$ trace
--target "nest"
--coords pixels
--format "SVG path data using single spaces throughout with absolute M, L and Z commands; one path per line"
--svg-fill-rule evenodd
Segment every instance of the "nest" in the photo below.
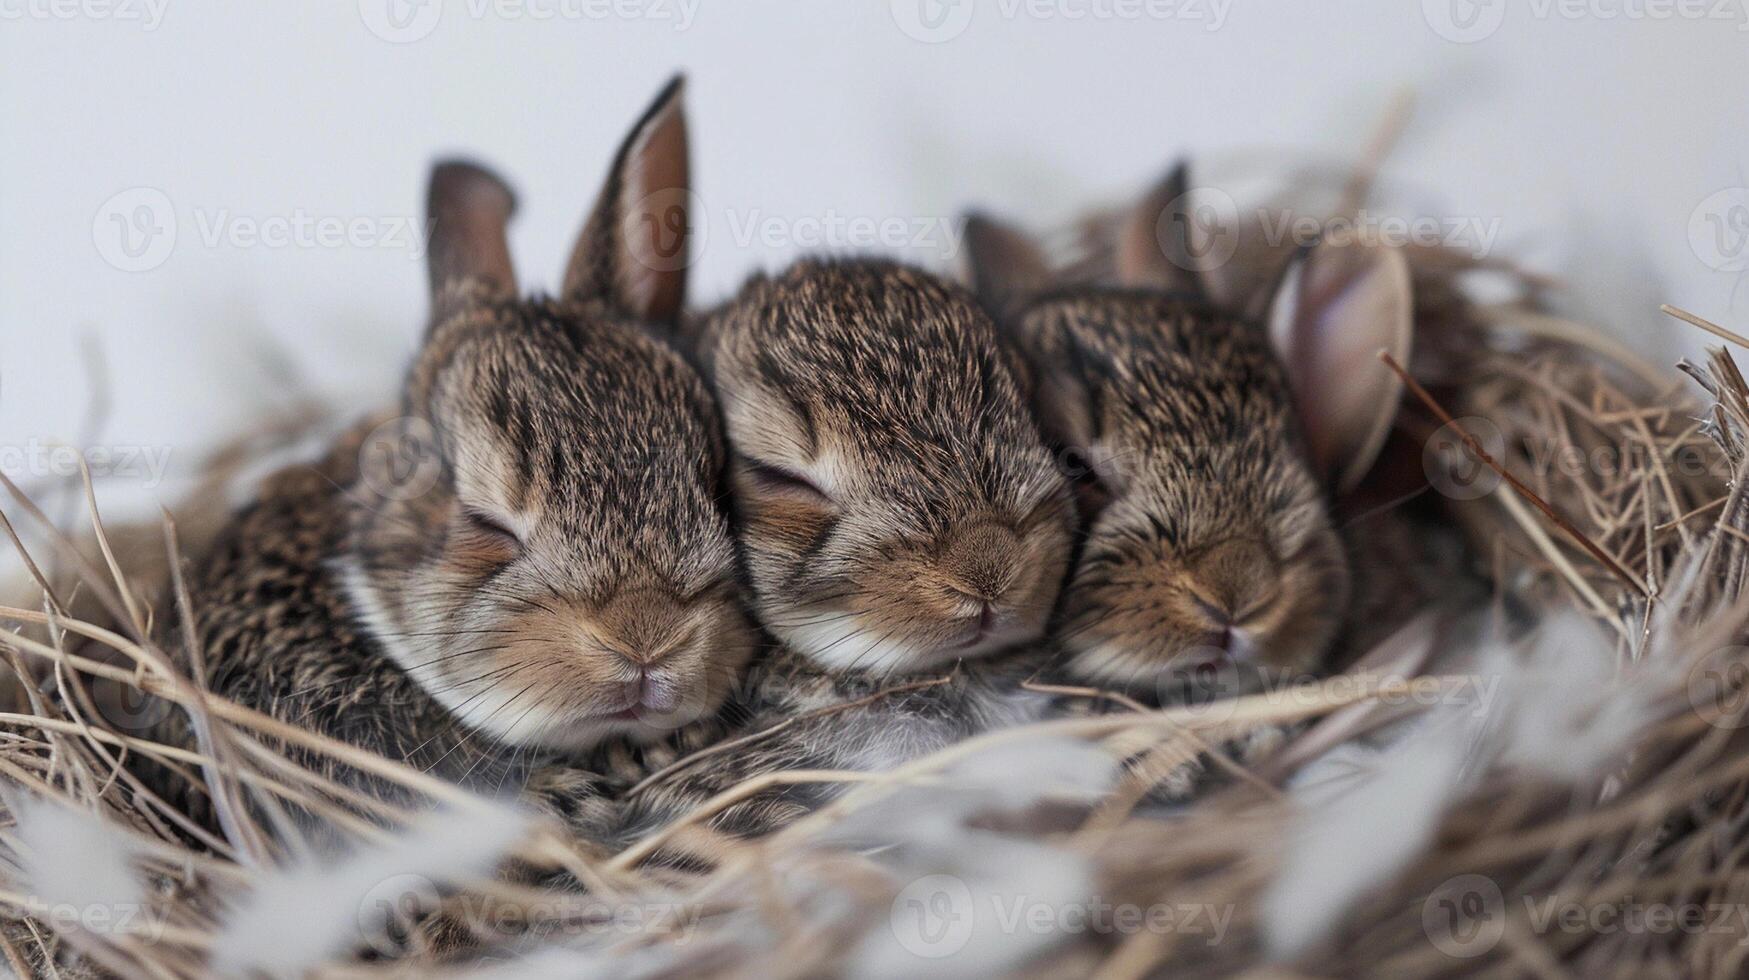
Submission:
M 620 853 L 604 853 L 546 824 L 422 774 L 209 695 L 173 672 L 146 616 L 156 592 L 179 597 L 176 522 L 109 535 L 93 510 L 90 541 L 67 541 L 16 486 L 5 527 L 37 583 L 33 603 L 0 608 L 18 705 L 0 716 L 0 768 L 8 828 L 0 831 L 0 951 L 15 972 L 195 978 L 215 971 L 362 976 L 410 973 L 838 975 L 1431 975 L 1481 972 L 1549 976 L 1743 975 L 1749 954 L 1749 602 L 1743 591 L 1749 568 L 1749 387 L 1724 349 L 1677 377 L 1643 364 L 1597 331 L 1547 314 L 1536 282 L 1517 276 L 1514 300 L 1478 306 L 1460 288 L 1476 266 L 1432 251 L 1415 255 L 1419 337 L 1401 436 L 1381 470 L 1421 474 L 1410 551 L 1445 533 L 1487 590 L 1472 604 L 1436 594 L 1336 676 L 1262 694 L 1152 712 L 1111 697 L 1117 711 L 990 734 L 885 773 L 775 773 L 738 788 Z M 782 781 L 843 782 L 847 790 L 827 807 L 759 841 L 728 840 L 707 827 L 716 808 Z M 193 718 L 197 749 L 156 744 L 108 721 L 96 699 L 152 694 Z M 123 763 L 150 756 L 200 789 L 224 819 L 217 834 L 161 803 Z M 280 745 L 310 749 L 405 787 L 418 806 L 369 800 L 287 760 Z M 317 845 L 282 839 L 256 821 L 281 804 L 326 816 L 334 838 Z M 1193 802 L 1163 811 L 1149 802 L 1154 785 L 1198 759 L 1220 778 Z M 682 870 L 644 860 L 671 847 L 709 857 L 708 870 Z M 430 924 L 441 919 L 483 954 L 460 963 Z M 1240 765 L 1225 748 L 1248 740 L 1273 747 L 1260 766 Z M 566 870 L 582 889 L 533 888 L 541 870 Z M 25 548 L 11 520 L 49 531 L 47 550 Z

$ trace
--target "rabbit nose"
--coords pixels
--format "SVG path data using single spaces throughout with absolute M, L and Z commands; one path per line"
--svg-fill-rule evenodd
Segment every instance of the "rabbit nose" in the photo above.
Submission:
M 666 712 L 674 710 L 680 702 L 678 687 L 667 679 L 646 670 L 642 675 L 640 695 L 641 702 L 653 711 Z
M 1275 563 L 1268 550 L 1260 541 L 1249 538 L 1233 538 L 1211 547 L 1198 556 L 1191 568 L 1194 585 L 1190 588 L 1199 611 L 1215 623 L 1229 625 L 1246 614 L 1260 600 L 1273 592 L 1277 578 Z
M 660 664 L 685 648 L 690 638 L 683 606 L 671 592 L 660 588 L 623 589 L 601 608 L 595 618 L 606 645 L 618 652 L 619 656 L 634 667 L 647 668 Z
M 1211 601 L 1193 593 L 1191 600 L 1197 611 L 1209 624 L 1217 630 L 1222 630 L 1230 632 L 1233 620 L 1231 612 L 1223 605 Z
M 640 673 L 645 673 L 665 664 L 686 647 L 685 638 L 679 638 L 653 646 L 647 645 L 633 648 L 621 653 L 621 657 Z
M 993 521 L 982 521 L 969 526 L 954 537 L 937 562 L 947 580 L 946 585 L 953 591 L 988 606 L 997 602 L 1007 593 L 1017 577 L 1022 549 L 1020 539 L 1011 528 Z
M 1206 645 L 1219 652 L 1221 659 L 1235 663 L 1250 663 L 1256 652 L 1256 641 L 1252 632 L 1238 625 L 1233 614 L 1227 606 L 1211 601 L 1202 595 L 1193 593 L 1190 597 L 1192 605 L 1207 627 Z
M 618 693 L 621 700 L 632 706 L 639 706 L 658 712 L 672 711 L 680 703 L 678 687 L 669 679 L 644 667 L 636 667 L 634 678 L 618 683 Z

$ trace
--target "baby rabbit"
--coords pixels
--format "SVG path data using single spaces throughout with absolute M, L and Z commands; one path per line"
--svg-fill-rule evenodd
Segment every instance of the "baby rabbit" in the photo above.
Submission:
M 429 192 L 432 321 L 402 389 L 398 420 L 341 443 L 320 466 L 285 469 L 233 521 L 192 575 L 193 636 L 206 652 L 205 680 L 212 691 L 274 716 L 454 779 L 490 786 L 518 778 L 523 760 L 615 740 L 650 741 L 715 710 L 751 653 L 754 635 L 738 602 L 731 528 L 721 485 L 725 459 L 713 400 L 700 378 L 665 340 L 683 304 L 685 239 L 674 241 L 670 210 L 686 198 L 688 146 L 678 78 L 657 99 L 620 148 L 555 299 L 519 297 L 505 234 L 514 198 L 498 177 L 467 163 L 443 163 L 432 171 Z
M 733 302 L 700 322 L 698 354 L 723 406 L 744 562 L 758 618 L 780 642 L 749 674 L 743 734 L 787 722 L 789 727 L 670 774 L 630 797 L 633 831 L 664 822 L 747 778 L 788 769 L 881 769 L 991 726 L 1021 720 L 1043 704 L 1014 695 L 1037 665 L 1004 652 L 1041 638 L 1067 570 L 1073 524 L 1071 493 L 1029 411 L 1025 369 L 970 293 L 927 273 L 882 261 L 803 261 L 777 276 L 754 278 Z M 715 826 L 735 833 L 759 834 L 826 798 L 830 790 L 815 785 L 754 796 L 717 815 Z
M 881 675 L 916 671 L 978 656 L 1040 635 L 1067 564 L 1069 509 L 1061 477 L 1024 406 L 1024 373 L 969 295 L 925 273 L 884 262 L 803 262 L 775 279 L 757 279 L 706 325 L 700 356 L 723 402 L 746 561 L 758 617 L 787 647 L 824 668 Z
M 1113 688 L 1144 698 L 1173 697 L 1180 685 L 1232 694 L 1265 680 L 1299 677 L 1317 666 L 1340 628 L 1350 583 L 1344 552 L 1329 516 L 1329 494 L 1362 476 L 1384 440 L 1401 394 L 1398 380 L 1373 355 L 1383 347 L 1406 363 L 1411 310 L 1408 272 L 1400 253 L 1383 248 L 1321 243 L 1296 257 L 1269 296 L 1262 323 L 1209 302 L 1195 259 L 1210 254 L 1185 213 L 1186 175 L 1181 167 L 1134 209 L 1117 244 L 1112 281 L 1062 285 L 1038 248 L 1021 233 L 979 216 L 969 221 L 967 240 L 976 287 L 1038 371 L 1035 407 L 1052 440 L 1079 459 L 1078 494 L 1087 528 L 1055 637 L 1062 656 L 1058 679 Z

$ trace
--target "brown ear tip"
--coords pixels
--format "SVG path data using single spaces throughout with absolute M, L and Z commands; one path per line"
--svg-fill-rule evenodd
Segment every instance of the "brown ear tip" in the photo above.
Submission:
M 638 132 L 642 131 L 658 120 L 670 115 L 684 115 L 684 98 L 686 86 L 686 75 L 677 71 L 664 85 L 652 101 L 643 118 L 639 120 L 633 131 Z
M 445 159 L 434 164 L 430 175 L 428 201 L 431 211 L 458 205 L 471 209 L 488 209 L 499 212 L 507 219 L 516 212 L 517 201 L 514 191 L 497 173 L 486 167 L 464 159 Z
M 1172 166 L 1163 184 L 1171 199 L 1177 199 L 1189 190 L 1189 159 L 1181 156 Z
M 963 212 L 961 217 L 962 227 L 968 235 L 980 235 L 994 231 L 1001 227 L 1001 223 L 985 210 L 974 208 Z

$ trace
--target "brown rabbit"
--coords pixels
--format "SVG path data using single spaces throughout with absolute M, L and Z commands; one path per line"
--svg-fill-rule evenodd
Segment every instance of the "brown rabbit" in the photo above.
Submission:
M 731 445 L 742 551 L 758 617 L 780 642 L 751 672 L 742 704 L 749 741 L 668 774 L 631 796 L 628 832 L 634 836 L 753 776 L 795 769 L 880 769 L 987 728 L 1034 717 L 1044 703 L 1018 690 L 1037 666 L 1025 649 L 1042 637 L 1067 568 L 1073 522 L 1070 491 L 1029 412 L 1024 369 L 970 293 L 927 273 L 881 261 L 803 261 L 778 276 L 757 278 L 697 327 L 700 358 L 719 396 Z M 716 816 L 715 827 L 737 833 L 759 834 L 827 798 L 831 789 L 817 784 L 754 796 Z M 789 727 L 768 737 L 755 735 L 782 722 Z
M 686 132 L 677 78 L 636 125 L 617 157 L 556 298 L 519 298 L 505 236 L 513 196 L 497 177 L 468 163 L 440 164 L 430 183 L 432 319 L 423 344 L 406 378 L 397 421 L 356 433 L 316 466 L 287 469 L 271 480 L 193 570 L 193 630 L 206 659 L 205 681 L 216 694 L 415 766 L 484 787 L 514 784 L 528 760 L 617 740 L 652 741 L 715 711 L 751 652 L 754 635 L 738 602 L 731 528 L 721 483 L 725 460 L 713 401 L 702 381 L 665 339 L 682 305 L 685 262 L 675 262 L 667 210 L 685 201 Z M 609 819 L 593 774 L 575 769 L 542 783 L 581 822 Z
M 1185 171 L 1179 167 L 1125 222 L 1106 281 L 1063 284 L 1038 248 L 1022 234 L 985 218 L 973 218 L 966 232 L 975 285 L 1037 369 L 1037 412 L 1055 442 L 1078 458 L 1085 539 L 1068 586 L 1055 642 L 1062 652 L 1057 679 L 1120 689 L 1134 696 L 1172 698 L 1183 690 L 1231 694 L 1268 680 L 1299 677 L 1317 667 L 1341 628 L 1351 577 L 1329 514 L 1330 493 L 1363 475 L 1385 437 L 1400 395 L 1399 382 L 1373 355 L 1386 348 L 1406 362 L 1410 323 L 1409 278 L 1402 256 L 1390 249 L 1321 244 L 1296 257 L 1271 292 L 1262 323 L 1211 303 L 1197 271 L 1195 224 L 1184 219 Z

